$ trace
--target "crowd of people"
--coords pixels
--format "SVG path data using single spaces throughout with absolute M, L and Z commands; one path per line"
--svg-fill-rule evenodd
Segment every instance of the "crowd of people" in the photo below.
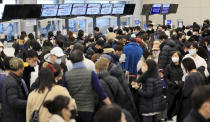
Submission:
M 84 30 L 79 30 L 76 36 L 72 31 L 69 31 L 65 37 L 59 30 L 55 36 L 53 32 L 49 32 L 47 38 L 43 33 L 37 40 L 32 33 L 27 35 L 26 32 L 21 32 L 20 38 L 14 42 L 13 47 L 15 50 L 14 57 L 8 57 L 4 52 L 4 45 L 0 42 L 0 83 L 1 121 L 6 122 L 109 122 L 156 122 L 173 121 L 173 117 L 177 116 L 177 122 L 209 122 L 210 118 L 210 82 L 210 21 L 205 19 L 202 28 L 195 22 L 190 26 L 185 26 L 181 28 L 171 28 L 170 25 L 158 25 L 156 29 L 150 20 L 147 31 L 138 26 L 134 27 L 127 27 L 115 30 L 111 27 L 107 28 L 109 32 L 105 35 L 101 33 L 98 27 L 94 28 L 94 34 L 85 35 Z

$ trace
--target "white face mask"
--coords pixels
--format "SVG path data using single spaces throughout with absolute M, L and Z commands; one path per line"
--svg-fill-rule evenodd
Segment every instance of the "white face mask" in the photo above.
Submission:
M 189 54 L 192 56 L 196 54 L 196 52 L 197 54 L 196 49 L 189 49 Z
M 55 61 L 56 64 L 61 64 L 62 60 L 61 58 L 56 58 Z
M 3 48 L 0 48 L 0 54 L 3 50 Z
M 193 35 L 196 35 L 198 33 L 194 32 L 193 31 Z
M 25 37 L 24 40 L 27 41 L 28 41 L 28 37 Z
M 179 62 L 179 58 L 177 57 L 172 57 L 172 61 L 175 63 Z
M 147 29 L 150 31 L 153 29 L 151 28 Z

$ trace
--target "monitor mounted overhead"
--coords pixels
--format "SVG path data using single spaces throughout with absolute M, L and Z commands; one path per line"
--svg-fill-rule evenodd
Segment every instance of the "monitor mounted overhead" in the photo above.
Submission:
M 169 10 L 168 14 L 169 12 L 169 14 L 173 14 L 177 13 L 178 8 L 178 4 L 171 4 Z
M 125 5 L 126 4 L 113 4 L 112 16 L 113 15 L 122 15 L 124 13 Z
M 88 4 L 86 15 L 99 15 L 100 14 L 101 4 L 93 3 L 92 4 Z
M 60 4 L 58 10 L 57 16 L 61 17 L 64 16 L 70 16 L 71 14 L 72 8 L 72 4 Z
M 170 4 L 163 4 L 161 11 L 161 14 L 168 14 L 170 6 Z
M 112 11 L 113 4 L 102 4 L 101 7 L 101 15 L 109 15 L 113 12 Z
M 125 15 L 133 15 L 135 8 L 136 4 L 125 4 L 124 16 Z
M 153 4 L 153 5 L 152 9 L 151 14 L 160 14 L 161 10 L 162 4 Z
M 41 17 L 56 17 L 57 15 L 58 9 L 58 5 L 56 4 L 44 4 L 46 5 L 42 5 L 42 12 Z
M 72 15 L 76 16 L 79 15 L 85 15 L 86 14 L 87 4 L 73 4 L 72 13 Z
M 141 15 L 150 15 L 151 13 L 152 8 L 153 4 L 144 4 L 142 10 Z

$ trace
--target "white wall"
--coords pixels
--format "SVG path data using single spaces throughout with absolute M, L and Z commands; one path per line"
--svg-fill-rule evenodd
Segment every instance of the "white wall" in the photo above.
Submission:
M 173 25 L 176 25 L 177 27 L 177 20 L 179 19 L 183 19 L 184 23 L 184 25 L 190 25 L 194 22 L 198 22 L 198 24 L 202 24 L 203 22 L 203 20 L 210 18 L 209 14 L 210 8 L 210 0 L 143 0 L 143 4 L 151 4 L 155 3 L 170 4 L 170 3 L 179 4 L 178 10 L 176 14 L 167 15 L 167 19 L 173 21 Z M 163 24 L 163 19 L 162 15 L 152 15 L 151 17 L 150 15 L 150 20 L 157 24 Z M 145 21 L 145 17 L 141 18 Z

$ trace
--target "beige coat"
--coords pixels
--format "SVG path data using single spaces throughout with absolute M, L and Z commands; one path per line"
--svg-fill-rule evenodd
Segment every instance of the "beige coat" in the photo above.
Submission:
M 44 93 L 39 93 L 36 91 L 34 91 L 29 94 L 27 103 L 26 118 L 27 122 L 29 122 L 31 118 L 34 111 L 38 109 L 42 102 L 44 98 L 48 91 L 46 87 Z M 53 86 L 51 90 L 48 94 L 45 101 L 49 100 L 53 100 L 56 96 L 61 95 L 68 96 L 70 99 L 71 97 L 67 89 L 61 86 L 57 85 L 56 85 L 54 86 Z M 48 122 L 52 115 L 48 112 L 47 108 L 46 108 L 42 106 L 39 113 L 39 122 Z
M 108 40 L 113 39 L 113 41 L 116 37 L 116 34 L 113 32 L 109 32 L 108 34 L 107 32 L 106 39 L 108 43 Z

